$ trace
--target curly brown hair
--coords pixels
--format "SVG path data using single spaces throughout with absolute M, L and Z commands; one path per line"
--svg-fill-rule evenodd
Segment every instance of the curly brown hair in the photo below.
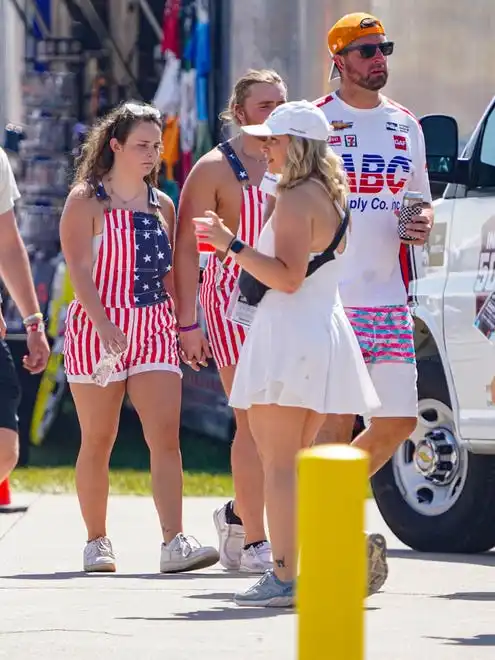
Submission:
M 91 191 L 111 169 L 114 163 L 114 153 L 110 146 L 110 142 L 113 137 L 121 144 L 125 144 L 134 126 L 140 122 L 153 122 L 162 130 L 162 122 L 159 111 L 154 107 L 148 104 L 132 102 L 125 102 L 118 106 L 109 113 L 96 122 L 89 132 L 76 163 L 75 174 L 72 188 L 81 183 L 89 184 Z M 158 162 L 152 172 L 144 177 L 144 182 L 156 187 L 160 166 Z

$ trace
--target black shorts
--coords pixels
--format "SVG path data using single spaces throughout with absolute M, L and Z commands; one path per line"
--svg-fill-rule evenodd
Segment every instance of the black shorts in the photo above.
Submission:
M 7 344 L 4 340 L 0 340 L 0 428 L 5 428 L 18 432 L 18 411 L 21 395 L 21 390 L 12 356 Z

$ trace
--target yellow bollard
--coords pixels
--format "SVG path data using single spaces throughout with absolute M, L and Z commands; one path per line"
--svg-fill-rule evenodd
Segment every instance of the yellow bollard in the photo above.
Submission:
M 299 576 L 297 584 L 298 634 L 298 660 L 364 660 L 364 601 L 367 591 L 367 565 L 365 531 L 365 507 L 368 485 L 368 454 L 349 445 L 322 445 L 301 452 L 298 461 L 298 520 Z

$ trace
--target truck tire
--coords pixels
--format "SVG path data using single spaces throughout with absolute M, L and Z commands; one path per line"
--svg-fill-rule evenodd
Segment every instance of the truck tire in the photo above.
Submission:
M 402 542 L 416 551 L 446 553 L 476 553 L 488 551 L 495 546 L 495 456 L 474 454 L 458 444 L 448 390 L 441 363 L 434 360 L 420 360 L 418 364 L 418 392 L 419 408 L 418 427 L 410 439 L 403 444 L 389 462 L 372 478 L 371 483 L 376 503 L 385 521 L 391 530 Z

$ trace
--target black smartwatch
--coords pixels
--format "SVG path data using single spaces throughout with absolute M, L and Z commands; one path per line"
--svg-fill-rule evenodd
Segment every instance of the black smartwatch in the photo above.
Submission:
M 246 247 L 246 244 L 238 238 L 234 238 L 230 244 L 228 251 L 232 251 L 233 253 L 238 254 Z

